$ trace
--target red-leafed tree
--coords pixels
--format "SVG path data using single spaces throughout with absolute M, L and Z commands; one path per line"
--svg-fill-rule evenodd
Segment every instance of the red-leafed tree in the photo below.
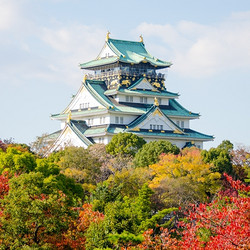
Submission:
M 226 182 L 231 187 L 221 192 L 216 200 L 209 204 L 201 204 L 197 207 L 193 207 L 193 211 L 190 211 L 187 218 L 188 222 L 181 222 L 180 225 L 184 230 L 182 233 L 182 239 L 179 243 L 179 247 L 183 249 L 249 249 L 250 245 L 250 228 L 249 224 L 250 212 L 250 198 L 248 194 L 250 187 L 243 184 L 239 181 L 233 181 L 232 177 L 224 174 Z
M 250 228 L 249 224 L 250 212 L 250 199 L 249 195 L 250 187 L 245 185 L 240 181 L 234 181 L 231 176 L 224 174 L 224 189 L 219 194 L 216 200 L 208 204 L 201 204 L 198 206 L 194 206 L 188 213 L 187 217 L 181 222 L 179 222 L 179 228 L 170 230 L 166 228 L 161 228 L 160 233 L 156 234 L 151 228 L 143 233 L 144 241 L 140 244 L 136 246 L 140 249 L 204 249 L 208 250 L 221 249 L 250 249 Z
M 64 249 L 68 247 L 68 248 L 73 249 L 85 249 L 86 241 L 86 237 L 85 235 L 88 229 L 92 223 L 97 223 L 101 222 L 104 218 L 103 214 L 97 211 L 93 211 L 92 206 L 91 204 L 85 204 L 81 207 L 83 208 L 76 209 L 74 210 L 79 210 L 79 216 L 77 220 L 72 220 L 70 224 L 69 229 L 61 235 L 57 235 L 51 238 L 50 241 L 54 245 L 59 249 Z
M 1 175 L 0 176 L 0 199 L 3 199 L 4 196 L 8 194 L 9 188 L 9 174 L 6 172 Z

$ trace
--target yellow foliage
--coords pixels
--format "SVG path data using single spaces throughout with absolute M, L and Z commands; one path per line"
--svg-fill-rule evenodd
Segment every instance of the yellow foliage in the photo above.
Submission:
M 203 162 L 201 157 L 200 150 L 195 148 L 189 149 L 184 149 L 179 155 L 167 154 L 160 156 L 160 161 L 148 167 L 152 170 L 152 176 L 154 177 L 150 183 L 150 188 L 157 188 L 165 178 L 171 178 L 178 179 L 176 178 L 186 177 L 191 183 L 196 184 L 205 184 L 209 185 L 213 184 L 220 179 L 220 174 L 216 172 L 215 174 L 210 171 L 210 165 Z

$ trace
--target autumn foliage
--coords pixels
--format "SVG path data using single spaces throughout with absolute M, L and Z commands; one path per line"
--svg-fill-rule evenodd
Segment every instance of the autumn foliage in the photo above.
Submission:
M 138 168 L 133 162 L 133 156 L 109 155 L 105 150 L 104 146 L 87 149 L 68 148 L 45 158 L 36 155 L 30 152 L 22 145 L 8 145 L 5 150 L 0 149 L 0 249 L 135 249 L 250 249 L 250 231 L 249 222 L 250 214 L 249 195 L 250 187 L 246 184 L 249 180 L 249 150 L 233 151 L 230 142 L 226 142 L 216 148 L 205 152 L 193 147 L 181 150 L 178 154 L 168 153 L 161 154 L 154 164 Z M 232 175 L 226 174 L 229 168 L 224 168 L 224 162 L 233 171 Z
M 201 204 L 197 207 L 193 206 L 193 211 L 189 211 L 189 214 L 187 218 L 188 222 L 183 222 L 179 224 L 184 230 L 182 234 L 182 240 L 179 245 L 183 248 L 206 249 L 249 249 L 250 239 L 250 228 L 249 224 L 250 212 L 250 199 L 246 192 L 250 192 L 250 187 L 246 186 L 239 181 L 233 181 L 231 177 L 224 173 L 224 175 L 227 181 L 236 192 L 237 190 L 237 195 L 229 196 L 223 196 L 227 192 L 222 192 L 211 204 Z

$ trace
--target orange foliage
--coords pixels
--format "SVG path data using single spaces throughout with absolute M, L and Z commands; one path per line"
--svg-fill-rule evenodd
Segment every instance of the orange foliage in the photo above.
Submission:
M 56 239 L 52 238 L 48 241 L 57 247 L 57 249 L 65 249 L 65 247 L 69 247 L 72 249 L 85 249 L 85 245 L 86 241 L 85 234 L 91 223 L 98 223 L 102 220 L 104 219 L 104 215 L 101 213 L 97 211 L 93 211 L 92 209 L 92 205 L 90 204 L 85 204 L 80 208 L 75 210 L 80 210 L 78 219 L 76 220 L 72 220 L 70 224 L 69 228 L 66 232 L 62 233 L 61 237 Z

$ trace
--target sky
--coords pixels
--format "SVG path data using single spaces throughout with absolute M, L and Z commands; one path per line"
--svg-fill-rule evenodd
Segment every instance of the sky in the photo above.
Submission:
M 0 139 L 7 139 L 13 138 L 15 142 L 29 144 L 45 133 L 51 133 L 60 129 L 60 123 L 50 119 L 50 115 L 63 111 L 79 88 L 83 78 L 83 73 L 79 68 L 78 64 L 94 59 L 98 54 L 104 44 L 107 31 L 111 32 L 110 37 L 116 39 L 139 41 L 139 37 L 142 33 L 146 49 L 154 56 L 173 63 L 167 74 L 165 83 L 167 90 L 181 94 L 178 100 L 185 108 L 201 115 L 200 119 L 191 121 L 191 128 L 203 133 L 215 136 L 215 141 L 204 143 L 204 148 L 216 147 L 224 140 L 229 140 L 236 146 L 242 145 L 249 146 L 250 140 L 250 0 L 212 0 L 208 1 L 198 0 L 158 0 L 154 1 L 144 0 L 128 0 L 124 1 L 114 0 L 97 1 L 77 0 L 0 0 L 0 100 L 1 104 L 0 129 Z

